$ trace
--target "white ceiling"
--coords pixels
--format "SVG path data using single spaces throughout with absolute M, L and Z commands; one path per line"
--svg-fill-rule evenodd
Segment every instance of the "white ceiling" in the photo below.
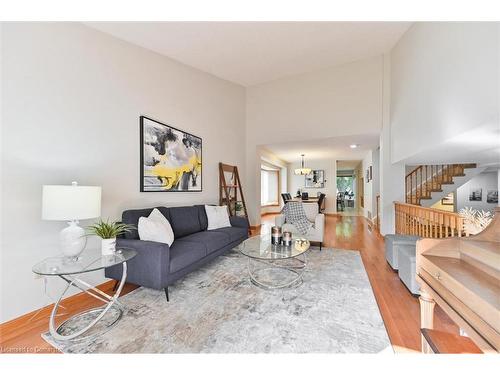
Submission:
M 244 86 L 250 86 L 284 77 L 326 68 L 378 55 L 390 50 L 411 24 L 404 22 L 90 22 L 86 25 L 169 57 L 183 63 L 222 78 Z
M 496 168 L 500 168 L 500 125 L 497 121 L 493 121 L 477 127 L 472 130 L 451 136 L 448 140 L 441 144 L 429 148 L 425 148 L 421 153 L 405 160 L 407 165 L 433 164 L 464 163 L 476 163 L 481 166 L 488 166 Z M 447 153 L 442 153 L 444 148 Z
M 284 161 L 290 163 L 301 161 L 301 154 L 305 154 L 305 163 L 307 167 L 307 160 L 335 159 L 340 160 L 362 160 L 366 155 L 369 150 L 377 149 L 379 142 L 379 134 L 366 134 L 362 135 L 335 137 L 316 140 L 307 140 L 288 143 L 265 145 L 264 148 Z M 357 144 L 360 146 L 354 150 L 348 147 L 352 144 Z

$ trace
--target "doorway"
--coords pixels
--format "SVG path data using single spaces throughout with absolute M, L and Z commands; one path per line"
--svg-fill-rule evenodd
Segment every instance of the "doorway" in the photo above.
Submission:
M 337 161 L 337 173 L 336 177 L 337 191 L 337 212 L 348 215 L 358 215 L 363 204 L 362 200 L 363 198 L 363 184 L 360 171 L 361 161 L 359 160 L 354 160 L 352 161 Z

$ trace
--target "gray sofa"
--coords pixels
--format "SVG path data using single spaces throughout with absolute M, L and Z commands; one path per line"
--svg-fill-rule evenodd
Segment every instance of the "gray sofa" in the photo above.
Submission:
M 159 290 L 164 289 L 168 301 L 169 300 L 168 287 L 180 278 L 193 271 L 220 255 L 235 247 L 248 237 L 248 220 L 243 217 L 230 217 L 231 227 L 207 231 L 208 221 L 203 204 L 198 206 L 176 207 L 169 208 L 163 207 L 156 207 L 169 221 L 172 227 L 175 239 L 171 247 L 163 243 L 140 240 L 136 229 L 117 239 L 117 246 L 132 248 L 138 252 L 137 256 L 128 262 L 127 281 L 133 284 Z M 140 217 L 149 215 L 154 208 L 123 211 L 122 218 L 122 223 L 137 225 Z M 120 266 L 106 268 L 105 276 L 112 279 L 120 280 L 122 271 Z

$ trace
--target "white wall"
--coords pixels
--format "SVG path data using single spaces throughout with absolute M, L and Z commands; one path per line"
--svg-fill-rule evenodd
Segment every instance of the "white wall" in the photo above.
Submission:
M 304 192 L 308 192 L 309 196 L 317 197 L 318 192 L 326 194 L 325 207 L 325 212 L 330 213 L 336 212 L 336 192 L 337 188 L 336 179 L 336 160 L 332 159 L 314 160 L 306 160 L 306 167 L 316 170 L 324 170 L 326 182 L 324 188 L 305 188 L 305 176 L 301 175 L 295 175 L 294 170 L 301 167 L 301 162 L 290 163 L 288 171 L 289 181 L 289 191 L 292 196 L 296 195 L 298 189 Z
M 372 218 L 375 216 L 375 212 L 373 208 L 374 201 L 373 196 L 373 179 L 368 182 L 367 177 L 367 169 L 372 165 L 372 177 L 373 175 L 373 152 L 370 150 L 362 161 L 362 165 L 361 169 L 364 185 L 364 200 L 363 215 L 367 218 Z
M 457 189 L 456 194 L 456 204 L 458 212 L 465 207 L 471 207 L 475 209 L 494 212 L 493 211 L 499 204 L 487 203 L 487 194 L 488 190 L 499 190 L 499 174 L 497 170 L 492 172 L 484 172 L 479 174 Z M 482 201 L 469 201 L 469 197 L 470 189 L 481 188 L 482 190 Z
M 413 24 L 391 51 L 391 128 L 392 162 L 418 157 L 453 137 L 465 132 L 492 123 L 498 127 L 499 119 L 499 24 L 482 22 L 427 22 Z M 452 153 L 438 147 L 438 155 L 442 158 L 439 163 L 462 162 L 469 151 L 478 147 L 471 143 L 470 147 L 459 147 L 458 154 L 461 160 L 451 160 Z M 473 162 L 476 157 L 475 153 L 469 161 Z
M 245 145 L 245 92 L 244 88 L 191 68 L 149 51 L 132 45 L 79 24 L 69 23 L 2 23 L 2 180 L 1 306 L 2 322 L 51 302 L 44 297 L 42 281 L 33 279 L 31 266 L 46 257 L 58 254 L 58 232 L 65 223 L 41 221 L 41 184 L 66 184 L 76 179 L 80 184 L 103 186 L 102 216 L 118 219 L 124 209 L 161 205 L 168 206 L 203 203 L 216 203 L 218 199 L 218 161 L 238 165 L 245 177 L 244 149 Z M 139 117 L 142 113 L 203 137 L 203 193 L 139 193 Z M 101 272 L 92 277 L 95 282 L 104 280 Z
M 259 166 L 259 146 L 271 144 L 349 135 L 373 133 L 380 131 L 382 122 L 382 57 L 376 57 L 324 70 L 286 78 L 247 88 L 247 100 L 246 119 L 247 123 L 246 142 L 247 181 L 253 181 Z M 248 185 L 247 196 L 250 207 L 250 219 L 253 224 L 259 224 L 260 181 Z

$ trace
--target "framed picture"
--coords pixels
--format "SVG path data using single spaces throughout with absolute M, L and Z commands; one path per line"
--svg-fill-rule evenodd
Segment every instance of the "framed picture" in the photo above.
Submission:
M 449 193 L 447 196 L 441 199 L 441 204 L 444 205 L 449 205 L 453 206 L 454 204 L 454 195 L 453 193 Z
M 140 192 L 202 192 L 202 139 L 196 136 L 145 116 L 140 116 Z
M 493 203 L 498 204 L 498 190 L 488 190 L 487 193 L 487 203 Z
M 482 188 L 471 188 L 470 191 L 469 197 L 469 201 L 482 201 Z
M 324 170 L 312 170 L 309 174 L 305 176 L 305 185 L 303 185 L 307 188 L 325 188 Z

